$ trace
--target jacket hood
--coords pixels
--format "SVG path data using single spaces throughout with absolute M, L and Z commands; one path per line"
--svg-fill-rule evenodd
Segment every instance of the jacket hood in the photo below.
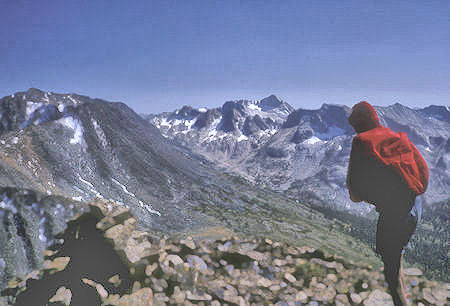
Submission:
M 378 115 L 372 105 L 365 101 L 363 101 L 353 105 L 351 113 L 348 119 L 349 124 L 354 128 L 357 133 L 364 132 L 377 127 L 381 126 Z

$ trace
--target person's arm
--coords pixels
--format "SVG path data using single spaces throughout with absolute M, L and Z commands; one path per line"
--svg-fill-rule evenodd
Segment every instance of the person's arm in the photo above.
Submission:
M 350 156 L 348 167 L 346 185 L 347 183 L 347 188 L 349 192 L 350 199 L 354 202 L 361 202 L 362 200 L 354 186 L 355 176 L 355 172 L 359 170 L 357 168 L 361 166 L 360 162 L 361 158 L 360 156 L 361 152 L 361 145 L 357 138 L 355 137 L 352 142 L 352 146 Z

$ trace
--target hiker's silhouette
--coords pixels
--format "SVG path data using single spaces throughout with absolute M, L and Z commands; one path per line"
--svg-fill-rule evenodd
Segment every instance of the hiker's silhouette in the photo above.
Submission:
M 349 121 L 357 133 L 353 140 L 347 176 L 347 185 L 351 199 L 355 202 L 365 201 L 376 206 L 376 210 L 380 213 L 377 226 L 376 245 L 376 252 L 381 255 L 384 265 L 384 274 L 394 301 L 395 305 L 407 305 L 406 297 L 401 272 L 401 258 L 404 248 L 415 230 L 420 214 L 419 202 L 415 198 L 426 191 L 428 185 L 429 171 L 425 161 L 419 152 L 404 133 L 396 133 L 381 125 L 375 109 L 368 103 L 364 101 L 353 106 Z

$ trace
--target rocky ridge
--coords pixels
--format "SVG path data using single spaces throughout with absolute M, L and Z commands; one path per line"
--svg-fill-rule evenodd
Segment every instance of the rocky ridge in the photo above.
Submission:
M 331 205 L 364 214 L 368 213 L 368 205 L 351 203 L 345 185 L 346 170 L 354 131 L 347 121 L 351 108 L 343 105 L 325 104 L 319 109 L 295 109 L 287 103 L 273 96 L 257 101 L 228 101 L 222 107 L 210 109 L 203 108 L 198 110 L 188 106 L 176 111 L 149 116 L 146 118 L 159 129 L 165 137 L 176 141 L 216 163 L 225 170 L 237 173 L 258 184 L 278 190 L 284 191 L 291 196 L 302 199 L 315 199 L 323 205 Z M 429 166 L 431 173 L 430 185 L 424 199 L 426 203 L 433 203 L 448 199 L 450 158 L 450 111 L 448 106 L 431 106 L 421 109 L 412 109 L 397 103 L 386 107 L 375 106 L 382 124 L 397 132 L 405 132 L 422 153 Z M 272 101 L 271 108 L 260 107 L 261 101 Z
M 90 216 L 95 218 L 94 227 L 109 244 L 127 269 L 119 273 L 114 269 L 106 270 L 105 275 L 90 279 L 77 269 L 77 277 L 73 280 L 86 286 L 93 300 L 83 299 L 84 305 L 175 305 L 295 305 L 299 303 L 307 305 L 392 305 L 392 299 L 385 291 L 385 285 L 382 272 L 367 265 L 350 262 L 338 256 L 307 247 L 296 247 L 267 239 L 241 239 L 235 235 L 214 240 L 189 237 L 177 238 L 158 238 L 144 231 L 136 230 L 137 221 L 126 207 L 104 200 L 97 200 L 90 203 Z M 4 291 L 7 295 L 0 298 L 0 305 L 15 302 L 19 305 L 27 305 L 26 294 L 46 280 L 49 284 L 45 298 L 49 305 L 74 305 L 76 294 L 59 280 L 52 283 L 48 275 L 63 273 L 74 259 L 69 256 L 60 256 L 58 250 L 46 251 L 48 257 L 44 269 L 31 273 L 24 279 L 10 280 L 9 289 Z M 449 302 L 450 284 L 432 282 L 422 278 L 420 269 L 405 269 L 407 290 L 412 303 L 419 305 L 444 305 Z M 66 245 L 73 239 L 85 240 L 83 229 L 75 226 L 71 234 L 66 236 Z M 116 289 L 123 283 L 128 284 L 120 291 Z M 89 253 L 95 261 L 95 252 Z

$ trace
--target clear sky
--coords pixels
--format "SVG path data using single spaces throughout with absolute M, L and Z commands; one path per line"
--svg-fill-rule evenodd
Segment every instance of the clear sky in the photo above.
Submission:
M 259 99 L 271 94 L 276 94 L 295 107 L 318 108 L 323 102 L 352 105 L 363 98 L 376 105 L 385 105 L 397 102 L 411 106 L 450 105 L 450 3 L 446 0 L 380 0 L 374 1 L 360 0 L 236 1 L 232 0 L 216 1 L 84 0 L 0 0 L 0 97 L 32 87 L 62 93 L 73 92 L 114 101 L 123 101 L 140 113 L 155 113 L 172 110 L 185 105 L 213 107 L 222 105 L 225 101 L 243 98 Z

